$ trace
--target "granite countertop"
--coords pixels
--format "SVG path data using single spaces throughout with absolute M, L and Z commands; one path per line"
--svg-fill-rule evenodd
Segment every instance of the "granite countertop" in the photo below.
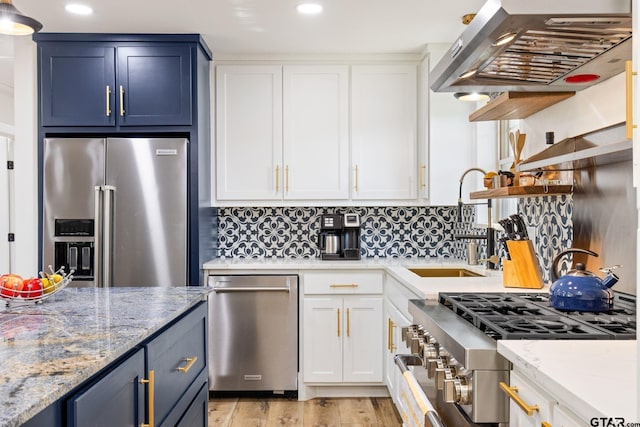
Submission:
M 238 270 L 259 271 L 274 270 L 290 271 L 309 270 L 343 270 L 376 269 L 385 271 L 414 293 L 418 298 L 429 299 L 437 299 L 439 292 L 548 292 L 548 286 L 538 289 L 504 287 L 502 280 L 502 271 L 488 270 L 482 265 L 468 265 L 463 261 L 452 258 L 364 258 L 360 260 L 348 261 L 324 261 L 317 258 L 271 258 L 249 259 L 227 259 L 221 258 L 211 260 L 203 265 L 203 269 L 213 272 L 221 270 L 231 271 Z M 421 277 L 411 272 L 408 268 L 464 268 L 485 275 L 482 277 Z
M 0 391 L 3 403 L 0 418 L 0 426 L 19 426 L 59 399 L 110 363 L 130 350 L 184 312 L 206 298 L 209 288 L 195 287 L 182 287 L 160 288 L 152 287 L 98 289 L 94 288 L 66 288 L 41 303 L 22 303 L 6 307 L 4 301 L 0 301 Z
M 522 372 L 544 390 L 550 390 L 559 402 L 587 420 L 593 417 L 623 417 L 628 422 L 640 421 L 638 412 L 637 361 L 637 342 L 633 340 L 612 341 L 608 340 L 499 340 L 498 351 L 514 364 L 514 368 Z

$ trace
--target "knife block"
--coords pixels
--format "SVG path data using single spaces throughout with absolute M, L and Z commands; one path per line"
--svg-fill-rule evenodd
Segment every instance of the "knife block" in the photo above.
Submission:
M 531 240 L 522 240 L 518 241 L 510 240 L 506 242 L 511 259 L 509 260 L 503 260 L 503 286 L 507 287 L 522 288 L 539 289 L 543 287 L 544 283 L 541 270 Z

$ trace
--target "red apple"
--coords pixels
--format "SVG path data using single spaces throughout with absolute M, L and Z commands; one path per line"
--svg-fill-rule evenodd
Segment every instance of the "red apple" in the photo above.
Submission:
M 23 287 L 21 295 L 24 298 L 36 298 L 42 296 L 43 292 L 43 286 L 40 278 L 30 278 L 23 281 Z
M 0 297 L 11 298 L 16 297 L 20 295 L 20 292 L 23 288 L 23 280 L 21 276 L 13 274 L 7 274 L 0 276 Z

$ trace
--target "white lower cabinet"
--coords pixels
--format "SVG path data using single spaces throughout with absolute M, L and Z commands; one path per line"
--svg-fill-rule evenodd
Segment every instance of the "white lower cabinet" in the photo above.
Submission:
M 552 391 L 542 389 L 530 378 L 516 371 L 511 371 L 510 380 L 512 391 L 517 398 L 510 398 L 510 427 L 583 427 L 587 427 L 591 424 L 588 421 L 581 419 L 568 408 L 562 404 L 553 396 Z M 515 403 L 519 397 L 524 407 Z M 529 414 L 526 409 L 530 409 Z
M 302 355 L 303 361 L 303 382 L 311 383 L 383 383 L 383 364 L 382 360 L 383 338 L 382 320 L 383 316 L 382 285 L 381 273 L 371 274 L 356 273 L 352 276 L 342 273 L 337 275 L 329 273 L 311 273 L 303 276 L 303 285 L 310 284 L 309 289 L 304 288 L 303 310 L 302 321 L 304 330 Z M 376 293 L 362 295 L 362 291 Z M 370 279 L 368 285 L 360 282 Z
M 512 395 L 509 406 L 510 416 L 510 427 L 540 427 L 544 421 L 550 424 L 552 419 L 552 409 L 554 402 L 550 397 L 545 395 L 529 380 L 514 371 L 511 371 L 510 378 L 511 391 Z M 530 410 L 526 408 L 521 408 L 516 402 L 519 398 Z
M 411 324 L 411 321 L 406 317 L 392 304 L 387 300 L 385 300 L 385 325 L 387 329 L 385 335 L 385 339 L 386 343 L 384 351 L 385 377 L 385 383 L 389 391 L 389 393 L 396 407 L 400 410 L 403 405 L 400 396 L 400 383 L 403 379 L 400 369 L 395 366 L 395 354 L 409 354 L 410 351 L 402 339 L 402 328 Z

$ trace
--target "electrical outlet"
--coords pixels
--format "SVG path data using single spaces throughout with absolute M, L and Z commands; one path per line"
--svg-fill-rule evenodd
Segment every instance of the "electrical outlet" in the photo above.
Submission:
M 527 226 L 527 231 L 529 238 L 530 241 L 531 239 L 534 248 L 536 247 L 537 229 L 537 227 L 531 226 Z

